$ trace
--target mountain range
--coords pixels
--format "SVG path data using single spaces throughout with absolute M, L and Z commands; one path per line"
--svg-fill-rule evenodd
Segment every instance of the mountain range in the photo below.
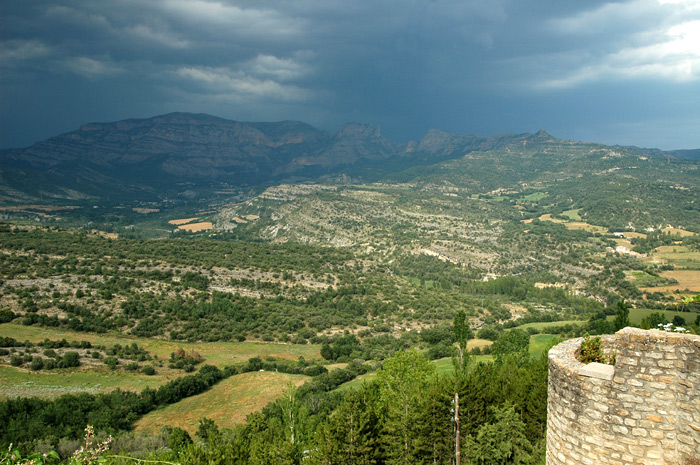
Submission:
M 397 143 L 382 136 L 378 127 L 360 123 L 346 124 L 335 135 L 299 121 L 265 122 L 238 122 L 203 114 L 171 113 L 151 118 L 86 124 L 74 131 L 44 140 L 26 148 L 0 150 L 0 200 L 25 202 L 39 199 L 72 200 L 109 197 L 120 198 L 154 199 L 186 190 L 202 190 L 226 187 L 256 186 L 260 184 L 312 180 L 328 175 L 349 174 L 365 180 L 403 171 L 414 166 L 431 166 L 475 152 L 486 152 L 512 147 L 531 147 L 559 141 L 542 130 L 535 134 L 510 134 L 487 137 L 467 136 L 431 130 L 419 142 Z M 700 151 L 663 152 L 653 149 L 626 148 L 625 151 L 651 156 L 692 158 L 700 156 Z

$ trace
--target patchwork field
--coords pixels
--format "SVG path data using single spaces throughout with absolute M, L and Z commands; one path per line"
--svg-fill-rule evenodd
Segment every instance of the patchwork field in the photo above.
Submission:
M 568 222 L 563 224 L 570 230 L 582 230 L 594 233 L 604 234 L 608 234 L 608 229 L 604 227 L 590 224 L 585 222 Z
M 584 230 L 593 233 L 608 234 L 608 229 L 601 226 L 594 225 L 581 221 L 581 217 L 577 214 L 579 210 L 569 210 L 562 213 L 570 219 L 577 219 L 580 221 L 565 221 L 554 217 L 550 214 L 544 214 L 539 217 L 539 221 L 550 221 L 556 223 L 564 224 L 569 230 Z
M 299 386 L 311 378 L 304 376 L 270 372 L 251 372 L 233 376 L 220 382 L 204 393 L 188 398 L 142 417 L 136 424 L 136 431 L 157 431 L 166 425 L 181 427 L 193 435 L 198 428 L 199 420 L 204 417 L 214 420 L 219 427 L 230 428 L 238 424 L 244 423 L 247 416 L 252 413 L 260 410 L 270 402 L 282 396 L 289 382 Z
M 668 227 L 661 230 L 666 234 L 678 234 L 682 237 L 691 236 L 694 234 L 693 232 L 678 228 Z
M 695 269 L 700 273 L 700 251 L 693 251 L 682 245 L 672 245 L 670 246 L 662 246 L 655 249 L 654 250 L 651 255 L 651 260 L 659 261 L 663 263 L 671 263 L 677 268 Z
M 671 270 L 669 271 L 665 271 L 659 274 L 663 277 L 676 280 L 679 284 L 675 284 L 666 286 L 641 288 L 642 291 L 647 292 L 673 292 L 678 291 L 682 292 L 687 291 L 696 292 L 700 292 L 700 270 Z

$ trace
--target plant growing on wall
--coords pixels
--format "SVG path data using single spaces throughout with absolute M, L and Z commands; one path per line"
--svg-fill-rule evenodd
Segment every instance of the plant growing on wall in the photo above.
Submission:
M 595 362 L 614 365 L 615 361 L 615 354 L 609 356 L 605 355 L 601 347 L 602 341 L 600 337 L 598 336 L 592 338 L 587 335 L 582 342 L 578 354 L 578 360 L 583 363 L 590 363 Z

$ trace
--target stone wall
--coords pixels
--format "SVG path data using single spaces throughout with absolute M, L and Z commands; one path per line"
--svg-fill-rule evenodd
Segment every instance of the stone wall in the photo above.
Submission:
M 604 352 L 617 354 L 615 365 L 581 364 L 575 357 L 583 338 L 569 340 L 552 348 L 549 353 L 548 423 L 547 440 L 547 465 L 570 465 L 589 464 L 631 465 L 635 464 L 700 465 L 700 336 L 626 328 L 613 335 L 603 337 Z

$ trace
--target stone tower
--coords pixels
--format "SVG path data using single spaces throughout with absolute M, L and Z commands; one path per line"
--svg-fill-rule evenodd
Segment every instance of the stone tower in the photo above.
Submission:
M 552 348 L 549 353 L 548 419 L 547 444 L 547 465 L 596 465 L 600 464 L 621 465 L 700 465 L 700 336 L 652 330 L 648 331 L 632 328 L 625 328 L 614 335 L 602 336 L 605 353 L 616 355 L 615 365 L 582 364 L 575 357 L 583 338 L 569 340 Z

